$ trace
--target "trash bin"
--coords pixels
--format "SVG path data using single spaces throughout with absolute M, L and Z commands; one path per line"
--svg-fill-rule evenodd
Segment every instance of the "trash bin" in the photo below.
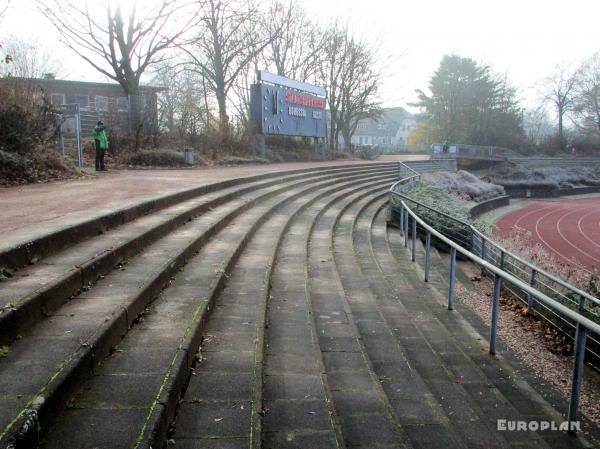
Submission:
M 194 163 L 195 154 L 195 150 L 191 148 L 185 148 L 184 151 L 184 161 L 186 165 L 193 165 Z

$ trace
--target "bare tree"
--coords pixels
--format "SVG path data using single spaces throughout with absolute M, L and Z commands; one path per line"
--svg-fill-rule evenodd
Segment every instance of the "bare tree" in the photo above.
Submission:
M 11 36 L 3 45 L 4 50 L 10 55 L 10 63 L 0 67 L 0 75 L 9 75 L 14 77 L 31 78 L 40 78 L 44 75 L 49 73 L 56 74 L 61 71 L 61 66 L 58 60 L 52 58 L 52 54 L 43 43 L 36 39 L 29 41 L 17 36 Z
M 552 123 L 547 111 L 543 105 L 535 109 L 528 110 L 524 112 L 524 121 L 523 125 L 525 137 L 532 145 L 539 146 L 556 135 L 556 125 Z
M 575 100 L 573 110 L 574 121 L 578 128 L 585 133 L 600 137 L 600 51 L 583 62 L 577 74 L 575 86 Z
M 138 95 L 141 76 L 152 65 L 164 59 L 165 50 L 174 47 L 180 38 L 197 19 L 195 14 L 187 14 L 191 1 L 183 0 L 163 0 L 155 6 L 139 11 L 136 2 L 126 18 L 119 3 L 114 8 L 109 1 L 102 6 L 90 8 L 90 2 L 69 0 L 34 0 L 39 10 L 47 17 L 60 33 L 61 41 L 101 73 L 120 84 L 126 94 Z M 177 27 L 171 26 L 177 22 Z
M 7 11 L 9 6 L 10 6 L 11 0 L 2 0 L 0 3 L 0 21 L 2 20 Z
M 7 12 L 11 2 L 11 0 L 0 0 L 0 23 L 1 23 L 6 13 Z M 11 55 L 2 51 L 2 55 L 0 58 L 0 64 L 4 63 L 5 64 L 9 64 L 11 61 Z M 0 42 L 0 50 L 4 49 L 3 48 L 3 44 L 4 43 Z
M 557 66 L 554 73 L 545 80 L 543 102 L 552 104 L 556 112 L 558 120 L 558 139 L 561 149 L 565 148 L 564 125 L 564 119 L 567 113 L 573 109 L 575 97 L 576 76 L 574 72 L 565 66 Z
M 343 73 L 341 89 L 341 107 L 338 117 L 340 132 L 347 148 L 351 147 L 351 139 L 355 132 L 360 120 L 367 118 L 377 119 L 383 114 L 379 102 L 375 97 L 379 84 L 379 75 L 373 68 L 375 64 L 373 50 L 363 43 L 352 40 L 350 43 Z
M 331 151 L 338 148 L 340 134 L 349 143 L 358 123 L 362 118 L 377 117 L 380 113 L 380 108 L 374 96 L 379 82 L 379 74 L 374 71 L 375 61 L 375 53 L 363 42 L 358 41 L 351 36 L 347 26 L 342 26 L 334 23 L 325 34 L 321 53 L 322 57 L 318 65 L 318 76 L 325 85 L 330 110 L 329 143 Z
M 306 81 L 316 73 L 317 54 L 322 48 L 322 34 L 316 25 L 309 20 L 305 13 L 297 3 L 289 1 L 274 0 L 269 6 L 267 19 L 265 24 L 267 28 L 267 35 L 276 36 L 269 44 L 264 54 L 265 62 L 273 67 L 278 75 L 302 81 Z
M 130 133 L 135 133 L 135 147 L 140 148 L 143 125 L 143 100 L 138 97 L 141 77 L 149 67 L 163 60 L 168 49 L 176 46 L 177 42 L 197 20 L 196 14 L 189 14 L 191 0 L 163 0 L 154 6 L 138 10 L 137 3 L 133 3 L 131 10 L 124 13 L 119 3 L 114 8 L 109 1 L 102 5 L 90 7 L 90 1 L 60 0 L 33 0 L 38 8 L 51 22 L 61 35 L 61 41 L 102 74 L 119 83 L 130 100 L 129 113 L 129 123 Z
M 258 23 L 264 20 L 263 14 L 251 4 L 242 2 L 238 0 L 206 0 L 198 3 L 201 21 L 201 30 L 193 46 L 185 49 L 190 58 L 190 62 L 194 69 L 203 75 L 209 89 L 215 93 L 219 112 L 220 127 L 225 137 L 229 131 L 227 109 L 227 102 L 229 92 L 241 71 L 270 43 L 275 36 L 258 33 Z

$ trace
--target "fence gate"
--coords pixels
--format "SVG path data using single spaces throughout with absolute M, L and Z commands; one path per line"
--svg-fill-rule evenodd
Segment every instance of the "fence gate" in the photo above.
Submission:
M 70 158 L 77 163 L 81 169 L 83 166 L 83 155 L 81 133 L 81 124 L 79 103 L 69 104 L 60 105 L 59 113 L 60 113 L 59 141 L 60 149 L 63 155 Z

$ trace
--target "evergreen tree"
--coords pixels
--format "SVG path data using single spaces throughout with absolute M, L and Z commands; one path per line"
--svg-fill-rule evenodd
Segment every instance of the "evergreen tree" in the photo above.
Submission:
M 515 147 L 520 143 L 523 134 L 521 110 L 516 99 L 516 92 L 505 77 L 498 76 L 487 66 L 477 64 L 473 59 L 452 55 L 443 58 L 438 69 L 434 73 L 429 83 L 430 94 L 418 90 L 419 100 L 415 105 L 422 108 L 432 131 L 432 137 L 439 141 L 447 140 L 453 143 Z

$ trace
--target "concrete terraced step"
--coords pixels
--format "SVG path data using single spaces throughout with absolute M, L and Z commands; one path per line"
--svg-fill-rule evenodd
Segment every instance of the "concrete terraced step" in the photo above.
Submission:
M 557 432 L 497 432 L 496 419 L 561 420 L 560 415 L 540 396 L 508 358 L 488 356 L 486 341 L 467 313 L 446 311 L 446 266 L 435 251 L 430 283 L 423 283 L 420 265 L 413 263 L 396 230 L 386 226 L 384 206 L 387 191 L 398 171 L 390 165 L 361 171 L 323 172 L 261 188 L 228 200 L 158 238 L 121 268 L 107 273 L 92 288 L 52 312 L 16 340 L 8 357 L 0 358 L 0 420 L 9 418 L 0 437 L 0 449 L 29 424 L 31 430 L 16 448 L 105 449 L 162 447 L 167 443 L 183 449 L 248 448 L 257 449 L 320 448 L 586 448 L 585 440 Z M 41 428 L 33 418 L 26 410 L 37 410 Z M 417 257 L 424 257 L 419 243 Z
M 283 354 L 274 354 L 280 351 L 287 353 L 286 341 L 282 339 L 271 339 L 271 324 L 265 329 L 265 312 L 272 309 L 275 292 L 270 287 L 280 282 L 273 273 L 273 264 L 277 251 L 285 251 L 286 239 L 279 245 L 290 222 L 295 222 L 295 217 L 325 194 L 325 202 L 358 190 L 380 189 L 388 187 L 384 182 L 357 185 L 351 184 L 338 192 L 322 192 L 304 200 L 300 203 L 287 205 L 259 230 L 240 259 L 227 282 L 227 286 L 217 300 L 217 305 L 208 323 L 202 347 L 201 359 L 194 367 L 194 372 L 178 410 L 173 439 L 178 447 L 261 447 L 261 436 L 278 428 L 273 420 L 285 418 L 286 410 L 282 407 L 278 410 L 270 410 L 271 404 L 263 400 L 264 373 L 272 374 L 274 370 L 279 374 L 287 369 Z M 317 408 L 313 415 L 307 414 L 307 419 L 300 424 L 315 423 L 324 417 L 322 400 L 321 409 Z M 275 264 L 275 270 L 279 269 L 279 258 Z M 266 391 L 270 393 L 271 389 L 266 384 Z M 274 356 L 277 362 L 270 364 Z
M 361 298 L 345 294 L 333 255 L 333 232 L 339 219 L 354 203 L 371 200 L 372 196 L 356 195 L 322 212 L 316 219 L 308 243 L 308 291 L 320 347 L 323 356 L 324 370 L 332 397 L 333 404 L 346 447 L 393 448 L 406 447 L 406 437 L 395 420 L 392 405 L 387 397 L 375 372 L 373 361 L 369 356 L 362 337 L 374 313 L 369 304 L 359 309 L 351 306 L 356 302 L 361 302 Z
M 156 212 L 164 208 L 195 197 L 227 188 L 274 178 L 280 178 L 298 174 L 332 170 L 342 170 L 360 167 L 366 164 L 353 164 L 342 167 L 330 166 L 297 169 L 280 172 L 274 172 L 211 183 L 169 194 L 145 200 L 135 204 L 118 209 L 104 209 L 77 214 L 73 217 L 68 217 L 55 224 L 48 224 L 42 232 L 39 228 L 24 231 L 4 239 L 0 244 L 0 267 L 11 268 L 19 268 L 38 261 L 60 250 L 80 241 L 111 229 L 147 214 Z M 373 167 L 393 166 L 393 163 L 367 164 Z
M 20 270 L 15 277 L 0 283 L 0 345 L 8 345 L 27 328 L 34 324 L 100 277 L 113 270 L 115 266 L 138 253 L 142 249 L 198 215 L 233 200 L 242 198 L 250 201 L 257 194 L 266 189 L 275 189 L 282 182 L 282 178 L 230 187 L 189 200 L 161 210 L 153 214 L 145 216 L 98 236 L 86 240 L 54 255 L 48 257 L 35 265 Z M 375 173 L 382 168 L 364 166 L 360 168 L 303 173 L 287 177 L 286 181 L 315 179 L 325 176 L 337 177 L 347 176 L 353 172 L 366 174 Z
M 389 229 L 396 236 L 391 243 L 385 221 L 385 211 L 373 204 L 355 221 L 354 242 L 358 262 L 363 273 L 368 273 L 369 283 L 381 302 L 396 296 L 410 314 L 409 335 L 399 334 L 398 338 L 406 343 L 409 364 L 419 373 L 432 394 L 433 400 L 440 404 L 450 422 L 452 429 L 456 429 L 467 447 L 538 447 L 565 448 L 584 447 L 587 443 L 582 439 L 560 432 L 530 433 L 497 431 L 497 420 L 546 420 L 560 422 L 564 419 L 519 374 L 520 366 L 512 366 L 501 356 L 490 356 L 487 352 L 487 337 L 478 333 L 459 311 L 448 311 L 446 307 L 448 279 L 445 273 L 446 266 L 439 260 L 433 262 L 429 285 L 423 283 L 423 273 L 410 259 L 409 253 L 402 245 L 397 230 Z M 423 247 L 418 245 L 417 258 L 422 262 L 424 255 Z M 440 255 L 434 252 L 433 260 Z
M 215 210 L 207 213 L 157 242 L 126 265 L 126 270 L 113 273 L 103 279 L 92 289 L 58 310 L 52 317 L 34 328 L 31 333 L 16 342 L 10 356 L 0 361 L 0 385 L 7 387 L 2 393 L 7 400 L 0 409 L 4 418 L 15 419 L 12 411 L 27 408 L 39 409 L 42 422 L 55 409 L 66 395 L 65 389 L 72 389 L 79 382 L 87 377 L 96 363 L 104 357 L 133 323 L 139 313 L 183 262 L 211 236 L 238 215 L 256 205 L 259 199 L 272 202 L 269 197 L 289 198 L 293 188 L 311 190 L 318 188 L 317 178 L 279 185 L 268 193 L 263 192 L 252 200 L 234 200 Z M 371 172 L 345 177 L 346 180 L 374 179 L 391 178 L 384 169 L 383 175 L 375 176 Z M 7 427 L 2 438 L 7 439 L 17 431 L 26 417 L 22 416 Z M 52 341 L 52 350 L 39 361 L 40 343 Z M 16 371 L 30 369 L 33 375 L 25 381 L 15 379 Z M 340 181 L 331 175 L 319 177 L 321 186 L 334 184 Z M 145 283 L 139 279 L 149 272 L 153 273 Z M 53 373 L 51 366 L 57 366 L 59 371 Z M 44 402 L 39 404 L 39 397 L 44 397 Z M 49 379 L 45 385 L 43 379 Z
M 152 306 L 152 312 L 130 331 L 119 346 L 119 351 L 105 360 L 92 377 L 72 398 L 67 411 L 56 419 L 51 431 L 44 435 L 41 447 L 146 447 L 164 440 L 166 425 L 173 416 L 174 407 L 199 344 L 203 323 L 212 309 L 210 336 L 202 347 L 210 356 L 207 363 L 219 366 L 235 363 L 238 368 L 243 361 L 247 361 L 246 371 L 237 369 L 230 379 L 219 371 L 217 376 L 197 370 L 189 386 L 194 391 L 194 382 L 200 381 L 198 389 L 209 397 L 195 396 L 185 405 L 203 411 L 202 404 L 215 398 L 225 389 L 246 405 L 261 401 L 247 395 L 240 399 L 244 392 L 249 392 L 253 366 L 254 347 L 259 348 L 264 321 L 260 319 L 261 304 L 268 294 L 268 276 L 278 244 L 278 240 L 291 216 L 319 196 L 351 185 L 354 190 L 367 188 L 371 185 L 389 185 L 388 180 L 363 180 L 358 187 L 355 180 L 320 189 L 297 189 L 269 204 L 243 214 L 234 225 L 223 230 L 202 248 Z M 128 433 L 111 432 L 116 421 L 127 423 Z M 73 428 L 92 428 L 91 434 L 68 436 Z M 251 407 L 231 410 L 242 416 L 252 412 Z M 156 363 L 156 359 L 164 361 L 162 367 Z M 225 412 L 232 407 L 228 401 Z M 148 351 L 146 357 L 139 351 Z M 219 293 L 225 283 L 225 291 Z M 227 382 L 235 383 L 228 388 Z

